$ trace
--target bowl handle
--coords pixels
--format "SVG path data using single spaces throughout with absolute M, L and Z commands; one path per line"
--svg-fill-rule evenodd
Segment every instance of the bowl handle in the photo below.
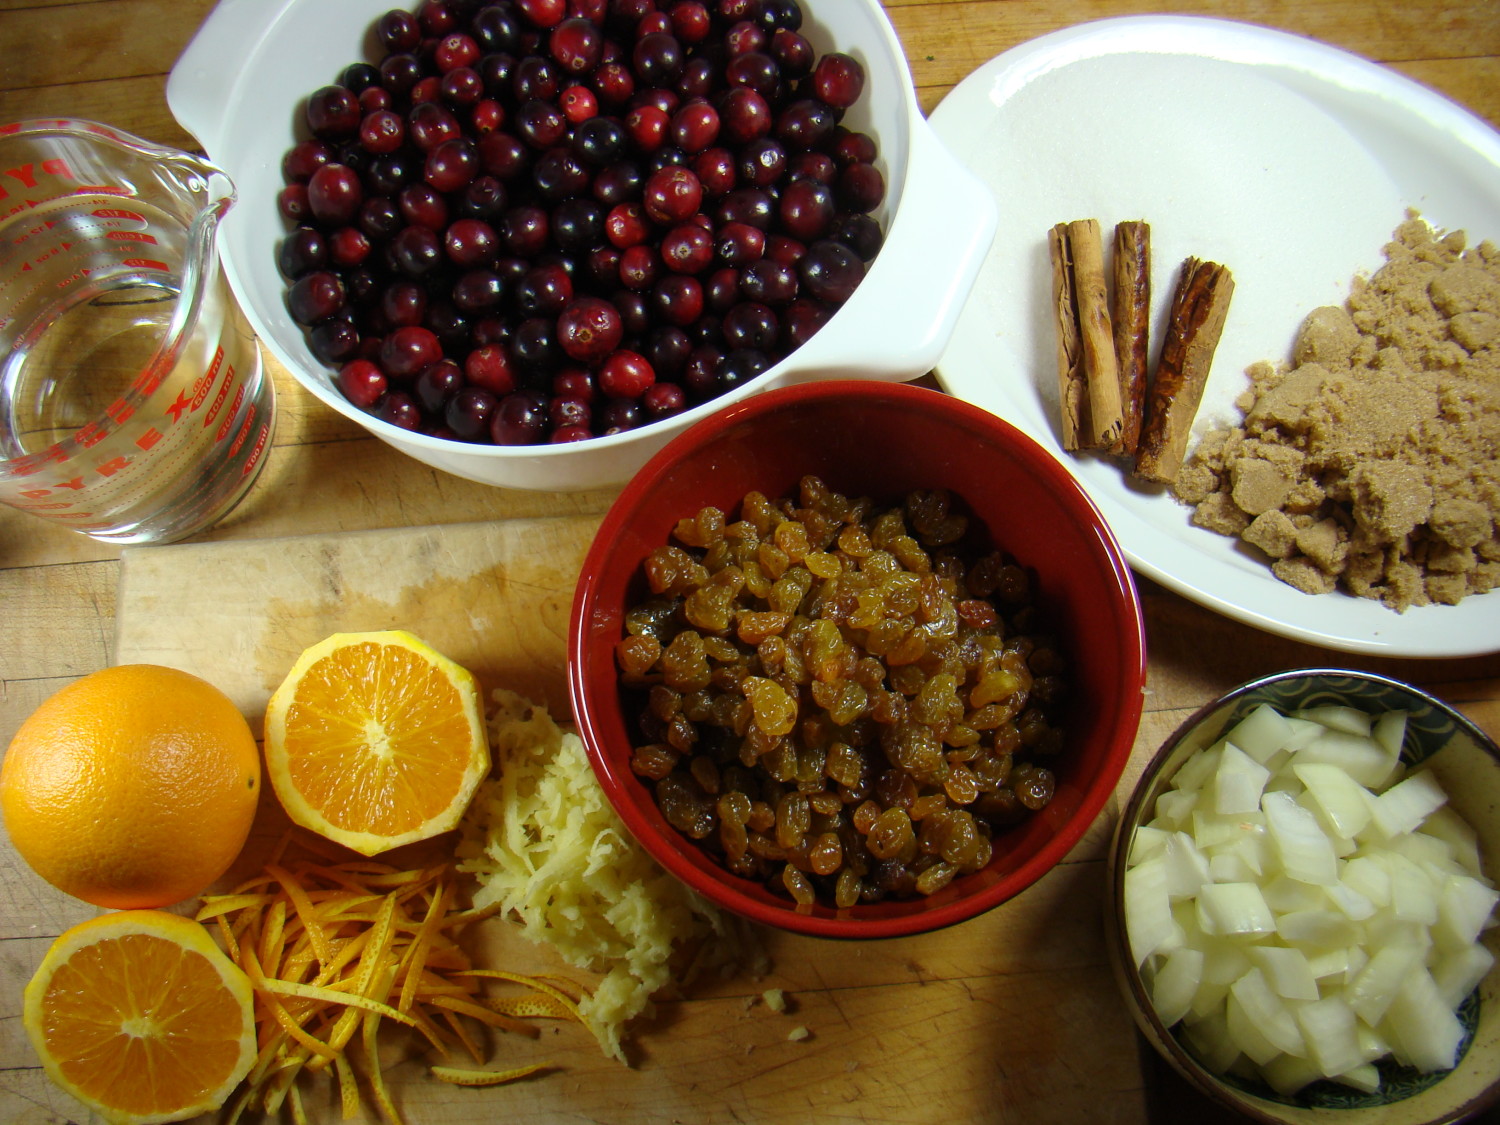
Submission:
M 243 69 L 235 64 L 283 14 L 293 0 L 218 0 L 168 74 L 165 98 L 175 119 L 200 142 L 211 156 L 219 152 L 224 139 L 220 132 L 236 81 L 240 78 Z
M 837 353 L 825 357 L 804 353 L 812 377 L 824 378 L 834 369 L 853 377 L 904 381 L 928 373 L 941 357 L 993 241 L 998 223 L 998 205 L 990 189 L 949 151 L 925 120 L 914 129 L 903 192 L 884 242 L 871 267 L 871 276 L 859 286 L 842 311 L 862 327 L 857 339 L 839 335 Z M 819 343 L 821 332 L 804 346 L 811 352 Z

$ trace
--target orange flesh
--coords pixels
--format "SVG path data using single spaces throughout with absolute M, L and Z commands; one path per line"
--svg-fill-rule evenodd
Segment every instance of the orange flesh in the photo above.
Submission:
M 220 1087 L 239 1059 L 243 1011 L 206 957 L 157 937 L 135 933 L 78 950 L 52 977 L 45 1001 L 46 1018 L 43 1031 L 47 1048 L 76 1087 L 123 1111 L 140 1115 L 167 1112 L 202 1100 Z
M 450 682 L 410 652 L 391 646 L 358 645 L 334 652 L 308 670 L 287 713 L 285 738 L 292 782 L 308 804 L 341 829 L 391 836 L 414 830 L 450 807 L 469 763 L 468 753 L 453 753 L 470 745 L 471 734 L 458 692 Z

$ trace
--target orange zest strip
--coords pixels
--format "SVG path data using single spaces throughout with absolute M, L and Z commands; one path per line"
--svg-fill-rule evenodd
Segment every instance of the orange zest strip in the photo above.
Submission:
M 267 866 L 267 871 L 281 884 L 301 920 L 320 963 L 326 963 L 332 956 L 327 937 L 318 921 L 316 909 L 304 889 L 287 870 L 280 866 Z
M 550 1064 L 539 1063 L 508 1070 L 496 1071 L 472 1070 L 442 1066 L 432 1066 L 429 1071 L 441 1081 L 465 1087 L 486 1087 L 502 1084 L 526 1077 L 546 1068 Z
M 274 994 L 280 989 L 269 987 L 272 983 L 264 974 L 253 951 L 246 947 L 242 947 L 241 965 L 250 979 L 252 985 L 275 1020 L 293 1039 L 315 1053 L 332 1058 L 335 1053 L 328 1045 L 312 1037 L 294 1020 Z M 275 981 L 276 985 L 285 986 L 287 982 Z
M 484 1062 L 484 1054 L 479 1045 L 469 1033 L 460 1019 L 457 1013 L 450 1010 L 443 1010 L 438 1013 L 447 1024 L 476 1063 Z
M 449 996 L 441 996 L 433 999 L 433 1004 L 473 1018 L 490 1026 L 535 1038 L 540 1034 L 539 1029 L 490 1008 Z

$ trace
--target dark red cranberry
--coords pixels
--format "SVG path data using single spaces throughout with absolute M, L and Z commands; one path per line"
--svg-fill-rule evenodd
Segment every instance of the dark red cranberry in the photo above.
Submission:
M 481 52 L 478 42 L 466 33 L 460 32 L 450 32 L 442 37 L 437 43 L 433 52 L 433 60 L 441 72 L 447 74 L 459 69 L 472 67 L 479 59 Z
M 704 296 L 701 284 L 697 279 L 688 275 L 670 273 L 661 278 L 652 291 L 651 298 L 652 308 L 665 323 L 679 327 L 690 326 L 702 316 L 704 308 Z
M 315 227 L 303 226 L 295 229 L 283 239 L 278 252 L 278 265 L 283 275 L 290 280 L 295 280 L 310 272 L 324 268 L 328 261 L 328 248 L 323 234 Z
M 336 380 L 341 391 L 350 402 L 362 409 L 371 409 L 386 392 L 388 385 L 387 377 L 375 363 L 362 359 L 355 359 L 342 366 L 338 372 Z
M 413 51 L 420 43 L 422 35 L 421 29 L 415 17 L 408 10 L 394 9 L 382 15 L 376 22 L 375 35 L 387 54 Z
M 361 342 L 361 337 L 354 326 L 340 317 L 333 317 L 308 329 L 308 342 L 315 356 L 324 364 L 337 365 L 356 356 Z
M 317 139 L 309 139 L 298 143 L 288 150 L 282 161 L 282 171 L 284 180 L 288 182 L 305 183 L 317 169 L 333 160 L 333 151 L 329 145 Z
M 613 398 L 638 399 L 656 382 L 656 375 L 649 361 L 637 352 L 621 348 L 608 355 L 600 366 L 598 377 L 598 385 L 602 393 Z
M 595 118 L 599 112 L 599 101 L 597 95 L 586 86 L 576 84 L 565 88 L 560 97 L 560 107 L 568 121 L 576 125 Z
M 713 262 L 714 244 L 712 236 L 700 225 L 693 223 L 683 223 L 673 228 L 663 237 L 661 245 L 661 259 L 668 269 L 678 273 L 691 274 L 701 273 Z
M 682 388 L 674 383 L 658 382 L 647 389 L 642 397 L 642 404 L 650 416 L 656 418 L 666 417 L 681 412 L 687 405 L 686 396 Z
M 490 344 L 475 348 L 465 357 L 463 367 L 465 378 L 470 385 L 481 387 L 499 396 L 509 394 L 517 386 L 517 373 L 507 348 L 500 344 Z
M 473 218 L 460 218 L 448 226 L 444 236 L 444 247 L 447 258 L 456 266 L 466 269 L 495 262 L 499 252 L 499 239 L 492 225 L 484 220 Z
M 457 439 L 467 441 L 481 441 L 489 436 L 490 421 L 497 404 L 496 398 L 491 392 L 479 387 L 465 386 L 454 393 L 444 407 L 443 419 L 449 429 Z
M 306 120 L 315 137 L 322 139 L 343 139 L 357 134 L 361 117 L 361 109 L 356 94 L 342 85 L 331 85 L 320 88 L 311 95 L 306 106 Z
M 325 270 L 319 270 L 305 275 L 293 283 L 288 292 L 288 309 L 294 320 L 304 326 L 314 325 L 334 315 L 344 306 L 345 290 L 343 283 L 335 273 Z
M 413 381 L 412 389 L 418 403 L 428 414 L 441 415 L 448 401 L 464 384 L 464 378 L 461 370 L 455 361 L 445 358 L 423 369 Z
M 619 347 L 624 331 L 619 311 L 613 304 L 597 298 L 583 297 L 572 301 L 557 318 L 556 340 L 568 357 L 586 365 L 598 362 Z
M 566 0 L 514 0 L 514 6 L 518 12 L 532 27 L 544 30 L 556 27 L 564 19 L 567 9 Z
M 428 275 L 441 264 L 444 258 L 441 240 L 434 230 L 421 226 L 408 226 L 399 232 L 389 244 L 393 264 L 398 271 L 410 277 L 419 278 Z
M 566 74 L 576 77 L 586 75 L 598 65 L 602 51 L 602 37 L 598 28 L 591 20 L 580 17 L 563 20 L 550 33 L 548 44 L 551 56 Z
M 696 154 L 710 147 L 717 139 L 720 129 L 720 114 L 707 101 L 690 101 L 679 108 L 670 121 L 670 133 L 673 145 L 686 153 Z
M 392 378 L 408 378 L 415 375 L 423 368 L 443 358 L 441 346 L 435 333 L 422 326 L 404 326 L 396 329 L 386 336 L 381 346 L 379 360 L 381 368 Z
M 409 431 L 415 431 L 420 428 L 422 421 L 421 411 L 410 395 L 398 390 L 387 394 L 377 407 L 376 416 L 387 423 Z
M 646 181 L 643 191 L 643 205 L 648 216 L 654 221 L 664 224 L 681 223 L 698 211 L 702 201 L 702 186 L 697 176 L 691 169 L 673 164 L 654 173 Z
M 862 93 L 865 81 L 864 66 L 851 56 L 838 52 L 831 52 L 818 59 L 811 76 L 813 91 L 820 100 L 836 109 L 845 109 L 854 104 Z
M 307 198 L 309 210 L 319 222 L 333 226 L 344 226 L 353 222 L 364 197 L 363 187 L 358 174 L 346 165 L 331 163 L 318 168 L 307 184 Z
M 413 326 L 421 324 L 425 316 L 428 300 L 426 288 L 408 278 L 397 278 L 386 286 L 380 295 L 380 310 L 391 327 Z
M 839 205 L 843 210 L 853 213 L 867 213 L 876 209 L 885 198 L 885 184 L 883 176 L 874 164 L 858 161 L 843 168 L 835 183 L 835 191 Z

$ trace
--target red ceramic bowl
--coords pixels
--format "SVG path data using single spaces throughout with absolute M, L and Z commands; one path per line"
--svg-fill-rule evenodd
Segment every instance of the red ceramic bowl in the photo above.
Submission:
M 1027 437 L 1002 420 L 951 396 L 910 385 L 841 381 L 805 384 L 773 391 L 733 405 L 671 440 L 627 485 L 608 513 L 584 562 L 571 620 L 569 679 L 573 716 L 604 790 L 630 831 L 663 866 L 717 905 L 762 923 L 813 935 L 849 938 L 883 938 L 931 930 L 973 917 L 1021 892 L 1063 858 L 1103 809 L 1130 755 L 1142 708 L 1144 645 L 1140 608 L 1130 571 L 1101 515 L 1063 467 Z M 949 489 L 985 524 L 994 543 L 1034 573 L 1037 594 L 1070 659 L 1072 708 L 1053 801 L 1041 812 L 995 840 L 992 863 L 927 898 L 837 908 L 797 906 L 755 882 L 731 874 L 661 817 L 649 786 L 629 769 L 633 733 L 617 679 L 614 651 L 627 609 L 644 596 L 643 559 L 668 540 L 675 522 L 709 504 L 733 516 L 746 493 L 757 489 L 773 499 L 791 493 L 806 474 L 817 474 L 834 490 L 894 505 L 915 489 Z

